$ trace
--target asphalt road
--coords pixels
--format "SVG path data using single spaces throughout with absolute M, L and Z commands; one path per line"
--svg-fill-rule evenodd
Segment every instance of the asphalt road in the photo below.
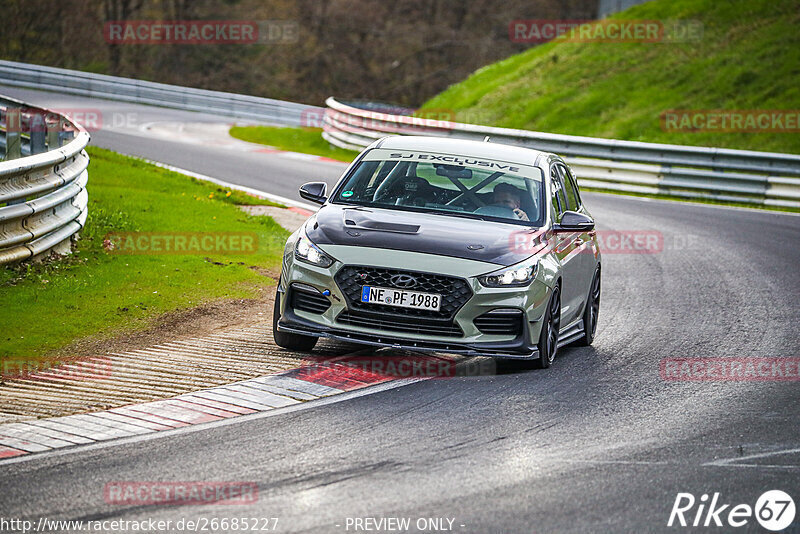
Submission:
M 453 519 L 452 532 L 765 532 L 753 518 L 742 528 L 667 528 L 667 522 L 678 492 L 719 494 L 719 504 L 754 504 L 763 491 L 786 490 L 800 506 L 800 382 L 680 382 L 661 379 L 659 361 L 671 357 L 797 357 L 800 353 L 800 269 L 800 216 L 585 193 L 584 198 L 602 230 L 656 230 L 664 234 L 663 250 L 650 254 L 606 254 L 600 323 L 594 347 L 562 349 L 552 369 L 531 372 L 512 364 L 500 364 L 496 374 L 425 382 L 295 411 L 141 441 L 38 458 L 0 466 L 0 516 L 61 519 L 149 519 L 279 517 L 277 532 L 353 532 L 347 518 L 393 517 Z M 156 139 L 141 131 L 96 131 L 94 144 L 162 161 L 286 196 L 301 182 L 317 178 L 334 179 L 343 167 L 322 162 L 304 162 Z M 235 506 L 117 506 L 104 503 L 103 488 L 109 481 L 178 481 L 231 480 L 258 482 L 260 496 L 255 504 Z M 131 106 L 174 122 L 215 121 L 195 114 Z M 0 87 L 0 92 L 51 106 L 54 96 Z M 65 96 L 66 105 L 87 104 Z M 800 532 L 800 517 L 788 531 Z M 93 106 L 119 105 L 91 100 Z M 693 521 L 696 505 L 686 517 Z
M 160 162 L 296 200 L 300 200 L 297 190 L 300 184 L 310 181 L 326 181 L 332 186 L 345 169 L 345 164 L 309 159 L 296 159 L 280 154 L 256 152 L 257 146 L 231 139 L 224 146 L 218 143 L 220 125 L 245 122 L 206 114 L 61 94 L 4 86 L 0 79 L 0 94 L 16 98 L 25 102 L 65 112 L 83 123 L 92 136 L 92 145 Z

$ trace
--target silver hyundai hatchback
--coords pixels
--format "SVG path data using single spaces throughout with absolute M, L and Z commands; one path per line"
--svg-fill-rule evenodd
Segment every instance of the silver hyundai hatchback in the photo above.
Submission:
M 300 196 L 321 205 L 321 209 L 287 240 L 274 310 L 274 335 L 277 345 L 293 350 L 310 351 L 321 336 L 369 345 L 531 360 L 542 369 L 551 366 L 559 347 L 568 343 L 591 344 L 595 336 L 600 302 L 601 259 L 592 218 L 581 199 L 576 180 L 565 162 L 557 155 L 502 144 L 431 137 L 395 136 L 378 140 L 360 153 L 328 195 L 326 184 L 314 181 L 301 187 Z

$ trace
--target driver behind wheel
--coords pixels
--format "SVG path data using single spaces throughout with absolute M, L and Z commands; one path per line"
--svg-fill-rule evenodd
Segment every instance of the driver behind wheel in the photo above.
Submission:
M 504 183 L 499 183 L 493 190 L 491 205 L 507 207 L 512 210 L 520 220 L 529 221 L 528 216 L 521 208 L 522 191 L 511 185 Z

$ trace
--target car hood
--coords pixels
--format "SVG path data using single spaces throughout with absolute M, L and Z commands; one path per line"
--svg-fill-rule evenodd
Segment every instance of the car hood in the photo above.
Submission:
M 531 256 L 534 251 L 527 244 L 539 236 L 540 230 L 532 227 L 433 214 L 331 204 L 326 204 L 306 224 L 306 233 L 310 239 L 323 248 L 327 244 L 366 247 L 434 254 L 493 263 L 504 266 L 513 265 Z

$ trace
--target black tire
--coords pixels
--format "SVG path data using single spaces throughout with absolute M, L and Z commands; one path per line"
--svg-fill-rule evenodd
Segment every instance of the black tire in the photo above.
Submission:
M 276 292 L 273 314 L 273 337 L 276 344 L 281 347 L 289 350 L 305 352 L 311 351 L 318 341 L 317 337 L 302 335 L 279 331 L 277 327 L 279 319 L 280 309 L 280 293 Z
M 589 346 L 594 342 L 599 314 L 601 290 L 601 271 L 599 265 L 594 275 L 587 300 L 583 317 L 584 331 L 584 335 L 574 343 L 579 346 Z
M 539 359 L 534 361 L 535 368 L 544 369 L 549 368 L 555 358 L 557 352 L 561 310 L 560 305 L 560 286 L 556 285 L 553 291 L 543 318 L 543 322 L 538 345 L 539 355 Z

